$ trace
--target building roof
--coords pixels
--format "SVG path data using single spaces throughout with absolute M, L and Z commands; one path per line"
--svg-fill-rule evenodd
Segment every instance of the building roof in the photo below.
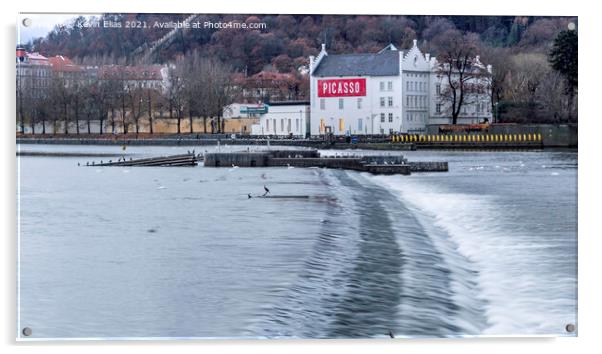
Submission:
M 44 56 L 36 52 L 27 52 L 21 48 L 17 48 L 16 52 L 18 63 L 36 65 L 50 66 L 49 59 Z
M 310 101 L 302 100 L 292 100 L 290 101 L 279 101 L 269 102 L 268 105 L 271 106 L 292 106 L 301 105 L 308 106 L 310 105 Z
M 52 67 L 53 71 L 60 72 L 81 72 L 82 68 L 78 65 L 75 64 L 72 60 L 67 57 L 61 55 L 57 55 L 48 59 Z
M 318 66 L 313 73 L 314 76 L 324 77 L 331 76 L 395 76 L 399 75 L 399 51 L 387 50 L 379 53 L 348 54 L 334 55 L 327 55 L 323 57 Z

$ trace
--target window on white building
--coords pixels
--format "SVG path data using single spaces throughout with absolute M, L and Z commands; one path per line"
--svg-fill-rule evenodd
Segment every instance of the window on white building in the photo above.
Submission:
M 358 121 L 358 130 L 360 133 L 363 129 L 363 122 L 362 118 L 359 118 Z
M 385 97 L 380 97 L 380 107 L 385 107 Z
M 406 106 L 409 107 L 410 107 L 410 104 L 411 96 L 406 96 Z
M 357 107 L 358 109 L 362 109 L 362 98 L 357 98 Z
M 436 87 L 436 94 L 439 95 L 441 94 L 441 84 L 437 84 Z
M 344 109 L 344 100 L 343 98 L 339 98 L 339 108 L 340 110 Z
M 389 107 L 393 107 L 393 97 L 388 97 L 388 105 Z
M 436 106 L 436 113 L 439 114 L 441 113 L 442 104 L 441 103 L 437 103 Z
M 381 113 L 380 116 L 382 124 L 383 123 L 385 122 L 385 113 Z
M 321 110 L 325 110 L 325 99 L 321 98 L 323 99 L 320 99 L 320 108 Z
M 393 122 L 393 113 L 389 113 L 388 116 L 388 122 L 391 123 Z
M 385 86 L 385 82 L 383 81 L 381 81 L 380 84 L 380 91 L 384 91 Z
M 392 81 L 388 81 L 387 83 L 387 87 L 388 91 L 392 91 L 393 89 L 393 83 Z

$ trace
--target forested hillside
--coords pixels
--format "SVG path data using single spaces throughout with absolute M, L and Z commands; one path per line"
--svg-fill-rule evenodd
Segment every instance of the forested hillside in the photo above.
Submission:
M 390 43 L 402 48 L 410 46 L 413 39 L 418 38 L 422 46 L 436 53 L 436 48 L 430 48 L 430 42 L 439 34 L 453 28 L 478 34 L 483 45 L 494 47 L 506 47 L 521 51 L 525 50 L 541 52 L 547 51 L 558 32 L 566 28 L 567 23 L 576 19 L 557 17 L 461 16 L 352 16 L 290 15 L 206 15 L 199 17 L 200 21 L 226 22 L 233 21 L 252 23 L 266 22 L 266 29 L 257 30 L 225 29 L 203 29 L 187 31 L 167 47 L 161 49 L 157 62 L 165 62 L 178 55 L 198 48 L 205 53 L 216 56 L 241 70 L 247 69 L 249 74 L 255 74 L 271 64 L 281 71 L 288 71 L 291 64 L 306 61 L 308 56 L 317 53 L 321 43 L 325 43 L 330 52 L 364 52 L 378 50 Z M 78 18 L 69 26 L 56 27 L 46 38 L 35 40 L 32 44 L 35 49 L 47 55 L 61 54 L 81 60 L 85 58 L 120 57 L 130 58 L 138 47 L 157 40 L 170 29 L 79 28 L 84 18 Z M 190 15 L 126 14 L 122 15 L 104 15 L 101 19 L 114 20 L 141 20 L 150 24 L 156 21 L 181 21 Z
M 566 86 L 566 77 L 552 67 L 549 56 L 555 39 L 571 23 L 577 24 L 577 18 L 565 17 L 463 16 L 360 16 L 310 15 L 200 15 L 196 20 L 214 22 L 265 23 L 266 27 L 260 30 L 236 29 L 194 29 L 179 32 L 167 45 L 160 46 L 150 59 L 155 63 L 164 63 L 196 51 L 207 57 L 218 58 L 246 77 L 264 71 L 298 74 L 297 69 L 308 62 L 308 56 L 318 54 L 321 43 L 325 43 L 329 53 L 374 52 L 391 43 L 402 49 L 411 46 L 412 40 L 417 39 L 422 50 L 438 56 L 439 44 L 451 35 L 467 35 L 476 40 L 482 61 L 494 67 L 493 103 L 498 102 L 502 117 L 508 121 L 559 121 L 576 119 L 576 93 Z M 135 29 L 113 28 L 87 28 L 81 25 L 87 21 L 82 17 L 74 20 L 71 25 L 57 27 L 45 37 L 26 44 L 28 48 L 49 56 L 61 54 L 72 58 L 77 62 L 95 64 L 118 63 L 135 63 L 141 49 L 164 36 L 171 29 L 159 28 Z M 101 16 L 101 20 L 121 21 L 132 20 L 144 21 L 149 25 L 157 21 L 182 21 L 191 14 L 112 14 Z M 564 102 L 569 96 L 572 102 Z

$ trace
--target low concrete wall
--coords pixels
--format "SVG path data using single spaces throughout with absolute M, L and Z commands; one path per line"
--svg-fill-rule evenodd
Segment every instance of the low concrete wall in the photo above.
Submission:
M 448 172 L 448 162 L 409 162 L 408 165 L 411 172 Z
M 408 165 L 365 165 L 365 171 L 375 174 L 381 174 L 390 175 L 394 174 L 411 175 L 411 167 Z
M 324 158 L 320 157 L 314 158 L 304 158 L 300 159 L 296 158 L 274 158 L 270 157 L 268 161 L 269 166 L 287 166 L 289 165 L 297 167 L 324 167 L 337 169 L 341 169 L 364 170 L 362 163 L 361 165 L 362 158 Z
M 578 124 L 492 124 L 484 134 L 499 134 L 503 135 L 526 134 L 541 134 L 544 147 L 578 147 Z M 426 134 L 438 134 L 439 125 L 431 125 L 427 127 Z M 479 133 L 470 133 L 474 135 Z M 463 136 L 465 133 L 461 133 Z
M 240 153 L 210 153 L 205 155 L 204 160 L 204 166 L 211 167 L 226 167 L 233 166 L 246 167 L 264 167 L 268 166 L 269 153 L 249 152 L 242 152 Z
M 559 125 L 550 125 L 546 124 L 536 125 L 516 125 L 496 124 L 490 126 L 490 133 L 495 134 L 526 134 L 533 133 L 542 135 L 543 143 L 543 147 L 578 147 L 578 126 L 565 124 Z

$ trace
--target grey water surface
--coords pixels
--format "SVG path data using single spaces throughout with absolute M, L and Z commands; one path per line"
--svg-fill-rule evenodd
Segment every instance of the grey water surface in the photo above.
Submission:
M 19 263 L 18 328 L 31 327 L 31 338 L 118 338 L 140 337 L 311 338 L 380 337 L 440 337 L 474 335 L 566 335 L 565 324 L 577 322 L 577 151 L 493 152 L 412 151 L 403 153 L 411 161 L 449 161 L 450 172 L 399 176 L 376 176 L 350 171 L 307 168 L 101 167 L 77 166 L 93 160 L 110 159 L 99 153 L 141 157 L 183 153 L 195 147 L 136 147 L 102 146 L 20 145 L 20 151 L 38 151 L 90 153 L 98 156 L 18 156 Z M 272 195 L 306 195 L 310 198 L 257 198 L 267 186 Z M 240 146 L 221 146 L 220 151 L 247 149 Z M 329 154 L 368 153 L 372 152 L 324 151 Z M 218 147 L 197 147 L 197 152 Z

